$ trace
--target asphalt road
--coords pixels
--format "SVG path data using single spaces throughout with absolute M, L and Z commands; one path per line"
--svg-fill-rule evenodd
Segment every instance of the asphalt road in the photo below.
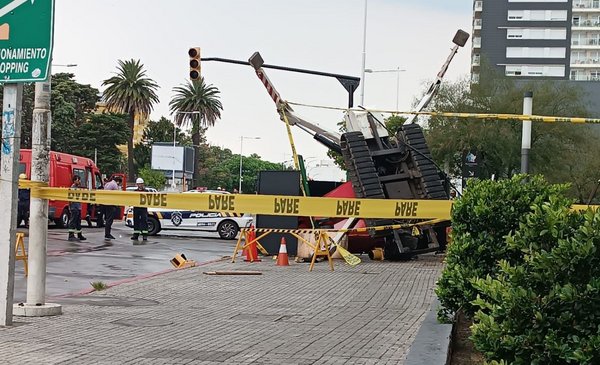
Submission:
M 48 253 L 47 266 L 46 297 L 59 296 L 92 288 L 90 283 L 99 281 L 106 284 L 142 275 L 158 272 L 172 268 L 170 261 L 176 253 L 184 253 L 188 259 L 204 262 L 232 255 L 236 241 L 221 240 L 216 233 L 204 232 L 175 232 L 163 231 L 159 236 L 149 237 L 148 242 L 143 245 L 141 239 L 136 245 L 130 238 L 132 231 L 121 222 L 114 222 L 112 234 L 118 239 L 110 241 L 104 241 L 104 228 L 88 228 L 84 226 L 83 233 L 87 240 L 79 242 L 69 242 L 67 230 L 49 227 L 47 249 Z M 16 261 L 16 268 L 14 303 L 26 301 L 26 282 L 21 261 Z M 28 237 L 24 241 L 28 244 Z

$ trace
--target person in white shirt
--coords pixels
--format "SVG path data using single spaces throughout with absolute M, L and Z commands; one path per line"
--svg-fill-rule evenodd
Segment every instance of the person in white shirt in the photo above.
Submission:
M 105 239 L 109 240 L 116 239 L 111 233 L 112 226 L 116 212 L 118 207 L 114 205 L 104 205 L 105 217 Z M 121 178 L 117 176 L 111 178 L 111 180 L 104 185 L 104 190 L 108 191 L 109 190 L 117 191 L 122 189 L 119 186 L 121 182 Z

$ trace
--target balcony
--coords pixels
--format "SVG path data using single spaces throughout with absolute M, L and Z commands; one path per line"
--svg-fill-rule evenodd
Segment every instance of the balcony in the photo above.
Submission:
M 481 37 L 473 37 L 472 40 L 473 48 L 481 48 Z
M 600 81 L 600 75 L 595 75 L 575 74 L 571 74 L 570 76 L 570 80 L 579 81 Z
M 589 58 L 591 59 L 575 60 L 571 59 L 571 67 L 574 68 L 583 68 L 592 67 L 597 68 L 600 63 L 600 59 L 595 59 Z
M 478 30 L 482 29 L 482 19 L 474 19 L 473 28 L 474 30 Z
M 584 30 L 580 28 L 600 28 L 600 21 L 596 20 L 577 20 L 573 19 L 572 24 L 573 28 L 575 29 Z
M 475 84 L 479 83 L 480 75 L 477 73 L 472 73 L 471 76 L 471 83 Z
M 474 4 L 474 10 L 475 12 L 479 12 L 483 11 L 483 1 L 475 1 Z
M 573 2 L 573 12 L 592 11 L 600 11 L 600 1 L 594 0 L 590 1 L 581 1 Z
M 598 38 L 575 38 L 571 40 L 571 43 L 572 49 L 582 49 L 591 48 L 593 49 L 600 48 L 600 39 Z
M 480 66 L 480 58 L 481 58 L 479 54 L 476 54 L 472 56 L 472 66 Z

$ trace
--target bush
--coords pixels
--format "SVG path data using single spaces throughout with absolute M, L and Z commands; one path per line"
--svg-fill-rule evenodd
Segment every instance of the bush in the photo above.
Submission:
M 549 201 L 552 196 L 560 195 L 568 187 L 561 185 L 551 185 L 541 177 L 529 177 L 518 175 L 508 180 L 494 181 L 476 181 L 469 185 L 464 195 L 454 203 L 452 215 L 452 242 L 447 249 L 446 264 L 437 286 L 436 291 L 442 305 L 439 314 L 440 318 L 448 318 L 461 308 L 467 316 L 473 316 L 477 308 L 472 304 L 479 292 L 473 285 L 472 281 L 478 278 L 484 278 L 489 275 L 494 278 L 499 270 L 498 261 L 503 258 L 509 262 L 516 262 L 522 259 L 521 251 L 508 248 L 504 237 L 518 227 L 519 223 L 531 209 L 531 205 Z
M 549 202 L 537 203 L 515 233 L 506 239 L 510 251 L 523 253 L 523 260 L 513 263 L 503 259 L 500 263 L 500 271 L 496 279 L 491 276 L 474 281 L 475 287 L 483 294 L 474 302 L 481 310 L 476 313 L 472 339 L 476 347 L 491 360 L 501 360 L 516 364 L 600 364 L 600 212 L 574 212 L 570 210 L 571 201 L 557 196 Z
M 143 167 L 138 172 L 138 176 L 144 179 L 145 185 L 147 187 L 151 187 L 155 188 L 159 191 L 163 189 L 166 179 L 164 175 L 161 171 L 153 170 L 147 167 Z

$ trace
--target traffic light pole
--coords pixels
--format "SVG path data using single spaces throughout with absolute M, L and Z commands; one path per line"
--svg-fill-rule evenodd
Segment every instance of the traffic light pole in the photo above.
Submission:
M 293 72 L 336 78 L 348 92 L 348 107 L 353 108 L 353 96 L 360 83 L 361 79 L 357 77 L 323 72 L 289 67 L 265 64 L 262 64 L 261 67 Z M 201 58 L 201 61 L 211 61 L 245 65 L 251 65 L 249 61 L 244 61 L 228 59 L 224 58 L 213 57 L 209 58 Z

